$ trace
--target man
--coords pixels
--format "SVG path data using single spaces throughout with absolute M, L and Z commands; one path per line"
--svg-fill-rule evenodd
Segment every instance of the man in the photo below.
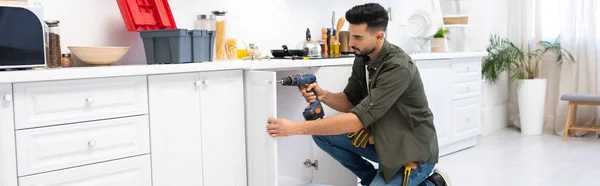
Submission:
M 375 186 L 385 185 L 436 186 L 449 184 L 441 172 L 433 170 L 438 160 L 438 144 L 436 132 L 433 122 L 433 115 L 429 108 L 419 71 L 408 54 L 398 47 L 388 42 L 384 37 L 389 18 L 385 9 L 379 4 L 370 3 L 354 7 L 345 13 L 346 20 L 350 23 L 349 30 L 351 37 L 349 42 L 356 55 L 351 75 L 343 92 L 335 93 L 324 90 L 315 83 L 309 86 L 307 90 L 314 89 L 321 102 L 344 114 L 327 117 L 320 120 L 296 122 L 285 119 L 268 118 L 267 132 L 273 137 L 296 135 L 312 135 L 317 145 L 361 179 L 361 184 Z M 302 92 L 308 103 L 315 101 L 315 94 Z M 380 168 L 377 170 L 362 157 L 378 163 Z

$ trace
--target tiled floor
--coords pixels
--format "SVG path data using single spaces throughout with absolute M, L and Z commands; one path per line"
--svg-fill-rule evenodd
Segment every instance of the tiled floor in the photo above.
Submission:
M 516 129 L 504 129 L 489 136 L 481 137 L 477 146 L 442 157 L 438 166 L 450 175 L 453 186 L 561 186 L 600 185 L 600 140 L 593 135 L 589 137 L 573 138 L 568 138 L 566 142 L 562 142 L 562 136 L 550 134 L 539 136 L 531 136 L 523 137 Z

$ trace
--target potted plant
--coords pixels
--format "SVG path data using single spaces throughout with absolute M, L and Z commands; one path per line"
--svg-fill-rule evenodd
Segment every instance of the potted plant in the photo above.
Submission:
M 516 83 L 519 114 L 520 115 L 521 131 L 522 135 L 541 135 L 543 131 L 543 117 L 546 95 L 547 80 L 539 77 L 540 65 L 545 54 L 550 53 L 555 54 L 555 60 L 550 60 L 556 62 L 559 66 L 564 61 L 575 62 L 571 53 L 565 49 L 561 47 L 559 37 L 554 42 L 542 41 L 538 42 L 536 48 L 525 51 L 518 47 L 513 43 L 507 39 L 492 35 L 490 38 L 490 44 L 487 48 L 488 56 L 484 58 L 482 66 L 482 74 L 485 80 L 489 83 L 495 83 L 501 73 L 505 71 L 510 74 L 509 83 Z
M 432 43 L 431 48 L 431 52 L 447 52 L 447 35 L 449 32 L 448 28 L 440 27 L 436 33 L 434 34 Z

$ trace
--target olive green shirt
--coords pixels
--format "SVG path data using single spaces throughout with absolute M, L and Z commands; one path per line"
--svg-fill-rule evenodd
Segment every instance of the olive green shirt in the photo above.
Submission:
M 355 106 L 350 112 L 356 114 L 361 121 L 364 127 L 370 130 L 374 140 L 377 153 L 385 182 L 389 181 L 403 165 L 409 162 L 422 161 L 437 163 L 439 152 L 436 130 L 433 121 L 433 114 L 429 108 L 422 81 L 418 70 L 410 56 L 397 46 L 386 41 L 376 59 L 369 63 L 367 57 L 356 57 L 353 66 L 352 73 L 344 92 L 351 103 Z M 367 68 L 370 77 L 365 79 Z

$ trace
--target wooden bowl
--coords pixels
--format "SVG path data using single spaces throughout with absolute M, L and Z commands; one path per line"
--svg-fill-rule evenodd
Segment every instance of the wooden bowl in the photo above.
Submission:
M 128 51 L 131 47 L 111 47 L 89 46 L 68 46 L 68 47 L 72 54 L 82 61 L 90 65 L 109 65 L 117 61 L 123 57 Z

